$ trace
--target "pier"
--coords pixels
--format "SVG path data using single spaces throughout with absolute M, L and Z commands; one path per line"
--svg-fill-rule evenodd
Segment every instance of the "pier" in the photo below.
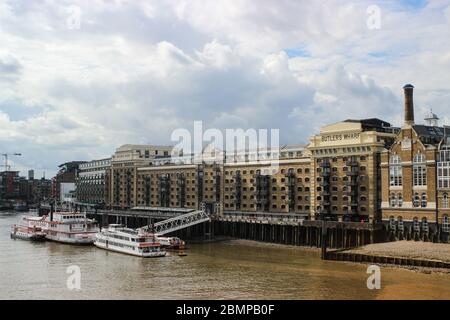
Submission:
M 236 217 L 218 216 L 212 221 L 215 235 L 222 235 L 236 238 L 289 245 L 314 247 L 321 248 L 324 240 L 328 248 L 348 248 L 368 244 L 373 242 L 377 233 L 378 229 L 369 224 L 336 222 L 326 221 L 324 224 L 323 221 L 297 220 L 288 220 L 256 219 L 240 217 Z M 321 236 L 324 230 L 325 237 Z
M 86 211 L 88 217 L 95 219 L 103 226 L 110 224 L 122 224 L 131 228 L 149 227 L 153 225 L 159 232 L 167 233 L 188 240 L 211 240 L 215 237 L 224 237 L 298 246 L 305 246 L 321 248 L 326 243 L 326 248 L 335 249 L 341 249 L 357 247 L 384 240 L 384 231 L 381 225 L 374 225 L 369 223 L 325 221 L 319 220 L 315 221 L 307 220 L 302 216 L 296 215 L 286 215 L 282 217 L 272 214 L 246 214 L 202 215 L 200 210 L 186 209 L 178 209 L 158 207 L 141 207 L 130 210 L 102 210 L 79 207 L 75 209 Z M 159 226 L 164 222 L 171 224 L 168 231 Z M 190 221 L 190 215 L 197 215 L 200 220 Z M 43 213 L 50 210 L 50 206 L 42 206 Z

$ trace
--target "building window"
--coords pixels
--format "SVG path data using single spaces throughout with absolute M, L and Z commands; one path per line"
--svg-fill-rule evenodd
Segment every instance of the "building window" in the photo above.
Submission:
M 444 193 L 442 197 L 442 208 L 449 208 L 449 202 L 448 193 Z
M 397 197 L 398 201 L 397 199 L 398 203 L 398 207 L 402 207 L 403 203 L 403 198 L 402 194 L 398 194 Z
M 426 218 L 422 218 L 422 230 L 424 233 L 428 233 L 428 223 Z
M 389 229 L 394 230 L 395 230 L 395 218 L 392 216 L 390 216 L 389 221 Z
M 448 232 L 446 233 L 450 232 L 449 219 L 448 215 L 444 215 L 442 218 L 442 231 L 444 232 Z
M 420 231 L 420 225 L 417 217 L 416 216 L 413 220 L 413 230 L 416 232 Z
M 390 159 L 390 185 L 393 186 L 402 186 L 402 173 L 401 160 L 399 156 L 397 155 L 392 155 Z
M 397 222 L 398 230 L 403 231 L 404 229 L 403 219 L 400 215 L 397 219 Z
M 427 182 L 426 167 L 426 159 L 424 155 L 420 153 L 414 156 L 413 163 L 413 178 L 414 186 L 426 186 Z
M 450 150 L 445 149 L 445 150 L 440 151 L 440 153 L 439 160 L 437 164 L 438 178 L 438 187 L 441 188 L 450 188 Z
M 390 205 L 391 207 L 395 207 L 397 203 L 397 201 L 396 197 L 394 193 L 393 192 L 390 196 Z
M 421 206 L 422 208 L 426 208 L 427 206 L 427 197 L 426 193 L 422 193 L 421 198 Z
M 413 206 L 415 207 L 419 207 L 420 205 L 420 198 L 419 193 L 416 192 L 414 195 L 413 200 Z

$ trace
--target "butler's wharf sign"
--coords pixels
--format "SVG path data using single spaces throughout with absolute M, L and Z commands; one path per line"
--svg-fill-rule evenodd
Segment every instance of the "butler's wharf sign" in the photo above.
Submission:
M 355 132 L 353 133 L 347 133 L 339 134 L 325 135 L 321 136 L 321 141 L 324 142 L 337 142 L 347 140 L 355 140 L 360 138 L 360 134 L 359 132 Z

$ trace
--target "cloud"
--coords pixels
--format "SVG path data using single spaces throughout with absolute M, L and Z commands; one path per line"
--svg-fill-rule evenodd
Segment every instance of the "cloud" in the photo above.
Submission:
M 17 74 L 20 70 L 20 64 L 17 59 L 12 56 L 6 55 L 2 56 L 0 56 L 0 73 L 3 75 Z
M 47 175 L 54 173 L 58 164 L 70 160 L 85 160 L 109 156 L 122 143 L 167 144 L 174 128 L 192 129 L 194 120 L 203 120 L 205 128 L 280 128 L 282 143 L 307 143 L 310 135 L 326 124 L 349 118 L 378 117 L 401 126 L 402 84 L 411 82 L 416 85 L 416 119 L 430 107 L 444 120 L 449 120 L 448 109 L 450 97 L 448 70 L 450 66 L 450 45 L 447 40 L 450 36 L 450 1 L 416 2 L 385 1 L 377 3 L 381 10 L 381 28 L 373 31 L 367 28 L 367 8 L 373 1 L 332 1 L 324 3 L 305 1 L 242 1 L 220 0 L 214 2 L 195 0 L 165 1 L 77 1 L 53 3 L 13 0 L 0 2 L 0 41 L 3 49 L 0 53 L 0 150 L 23 152 L 23 156 L 15 159 L 14 165 L 22 170 L 33 168 L 47 171 Z M 69 5 L 80 8 L 80 28 L 70 29 L 67 23 L 71 13 Z

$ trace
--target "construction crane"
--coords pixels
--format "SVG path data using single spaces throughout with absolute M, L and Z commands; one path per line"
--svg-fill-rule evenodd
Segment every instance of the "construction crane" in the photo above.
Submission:
M 4 165 L 2 165 L 5 169 L 5 171 L 10 171 L 11 168 L 9 164 L 8 166 L 8 156 L 20 156 L 23 154 L 19 153 L 12 153 L 14 154 L 3 153 L 2 156 L 3 156 L 5 160 Z

